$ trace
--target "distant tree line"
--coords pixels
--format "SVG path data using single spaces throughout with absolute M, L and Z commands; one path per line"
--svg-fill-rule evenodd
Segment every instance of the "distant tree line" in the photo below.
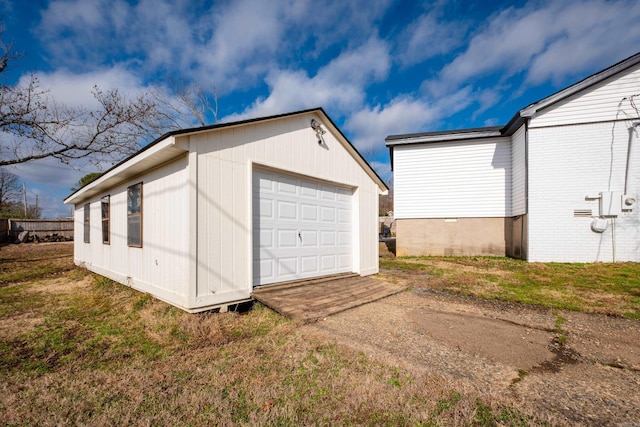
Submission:
M 0 168 L 0 218 L 33 219 L 40 219 L 42 209 L 34 204 L 27 203 L 25 213 L 25 197 L 22 184 L 19 179 L 19 177 L 3 168 Z

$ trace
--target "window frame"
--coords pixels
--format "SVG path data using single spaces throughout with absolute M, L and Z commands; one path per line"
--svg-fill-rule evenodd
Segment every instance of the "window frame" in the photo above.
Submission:
M 105 195 L 100 199 L 101 211 L 101 220 L 102 242 L 103 244 L 110 245 L 110 195 Z M 104 208 L 106 204 L 106 209 Z
M 139 182 L 128 187 L 127 188 L 127 243 L 128 247 L 143 248 L 143 222 L 142 218 L 143 206 L 143 182 Z M 138 212 L 131 212 L 131 205 L 130 201 L 132 189 L 139 186 L 139 195 Z M 139 243 L 133 242 L 132 244 L 131 227 L 132 221 L 137 221 L 139 224 L 139 236 L 134 236 L 139 238 Z
M 90 203 L 87 203 L 83 205 L 83 239 L 84 243 L 90 243 Z

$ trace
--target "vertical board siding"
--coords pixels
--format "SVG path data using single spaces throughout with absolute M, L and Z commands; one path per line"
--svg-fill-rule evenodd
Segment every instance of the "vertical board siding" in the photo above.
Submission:
M 194 311 L 249 298 L 253 287 L 252 270 L 252 171 L 254 166 L 273 169 L 350 188 L 354 191 L 353 212 L 353 271 L 364 275 L 378 273 L 377 219 L 378 186 L 339 140 L 330 131 L 324 134 L 325 144 L 320 146 L 309 124 L 312 118 L 322 122 L 324 116 L 309 113 L 268 121 L 260 121 L 175 137 L 175 144 L 189 153 L 75 205 L 74 228 L 76 235 L 83 235 L 83 203 L 90 203 L 90 245 L 79 242 L 75 245 L 75 259 L 77 263 L 108 277 L 154 295 L 182 308 Z M 127 187 L 138 182 L 143 182 L 143 248 L 127 247 Z M 101 231 L 100 198 L 110 194 L 111 210 L 111 239 L 108 245 L 102 244 Z
M 511 150 L 511 181 L 512 185 L 511 196 L 511 215 L 522 215 L 526 213 L 526 165 L 525 150 L 526 128 L 523 126 L 516 131 L 512 137 Z
M 394 216 L 401 219 L 418 218 L 470 217 L 503 217 L 511 215 L 511 146 L 509 138 L 411 145 L 394 147 Z
M 104 192 L 77 206 L 75 210 L 75 234 L 81 237 L 83 226 L 83 203 L 90 203 L 90 244 L 84 244 L 81 239 L 75 243 L 75 261 L 96 272 L 141 290 L 152 293 L 158 297 L 180 306 L 185 306 L 188 284 L 188 261 L 189 257 L 188 236 L 188 180 L 186 156 Z M 143 182 L 143 248 L 134 248 L 127 246 L 127 187 L 138 182 Z M 100 198 L 110 194 L 110 244 L 102 244 Z
M 209 236 L 198 240 L 198 284 L 195 304 L 199 305 L 212 304 L 234 296 L 248 298 L 253 284 L 251 269 L 253 259 L 246 254 L 251 254 L 252 184 L 251 176 L 253 165 L 271 168 L 357 189 L 354 204 L 357 215 L 354 225 L 354 253 L 361 253 L 353 260 L 354 271 L 365 275 L 378 272 L 377 221 L 378 187 L 330 131 L 324 134 L 325 144 L 320 146 L 309 124 L 312 117 L 322 122 L 314 113 L 290 118 L 223 129 L 216 132 L 192 135 L 190 139 L 192 148 L 198 151 L 198 228 L 200 236 Z
M 628 101 L 632 96 L 640 94 L 640 69 L 637 65 L 635 68 L 627 71 L 578 94 L 573 98 L 553 106 L 550 110 L 541 112 L 531 124 L 532 127 L 551 126 L 566 124 L 588 123 L 638 117 L 638 113 Z M 639 99 L 634 102 L 638 105 Z
M 603 191 L 623 191 L 631 120 L 622 122 L 529 129 L 529 261 L 587 262 L 612 261 L 615 244 L 616 261 L 640 261 L 640 208 L 624 213 L 615 220 L 615 231 L 612 219 L 605 233 L 595 233 L 590 228 L 592 218 L 574 217 L 574 210 L 592 210 L 594 217 L 599 214 L 599 200 L 587 200 L 586 196 L 596 196 Z M 631 155 L 631 176 L 628 193 L 640 196 L 640 156 Z M 640 151 L 638 135 L 633 133 L 633 147 L 636 154 Z

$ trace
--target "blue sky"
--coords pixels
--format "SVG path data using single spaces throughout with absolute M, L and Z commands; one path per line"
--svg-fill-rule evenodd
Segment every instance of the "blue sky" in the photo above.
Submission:
M 640 4 L 637 0 L 549 1 L 508 2 L 504 1 L 409 1 L 237 0 L 233 1 L 143 0 L 0 0 L 0 14 L 7 28 L 3 39 L 25 55 L 4 75 L 12 84 L 34 73 L 58 100 L 72 105 L 91 105 L 93 84 L 136 94 L 155 84 L 166 85 L 171 78 L 217 88 L 220 122 L 274 114 L 321 106 L 385 179 L 392 177 L 384 137 L 393 134 L 499 125 L 504 124 L 521 108 L 640 51 Z M 51 161 L 21 165 L 11 170 L 27 183 L 31 204 L 37 193 L 45 217 L 69 216 L 70 208 L 61 204 L 78 178 L 94 170 L 90 165 L 64 165 Z

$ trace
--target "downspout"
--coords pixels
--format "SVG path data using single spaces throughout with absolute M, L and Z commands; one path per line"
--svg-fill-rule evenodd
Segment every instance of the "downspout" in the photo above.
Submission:
M 529 121 L 527 118 L 525 121 L 525 138 L 524 145 L 525 143 L 524 152 L 525 157 L 524 162 L 524 166 L 525 206 L 525 210 L 521 226 L 520 251 L 521 259 L 525 249 L 525 220 L 528 224 L 529 189 L 528 182 L 528 151 L 529 129 L 528 127 Z M 527 250 L 526 255 L 523 259 L 528 260 L 528 252 Z M 527 238 L 527 249 L 528 247 L 528 236 Z M 528 225 L 527 228 L 528 231 Z

